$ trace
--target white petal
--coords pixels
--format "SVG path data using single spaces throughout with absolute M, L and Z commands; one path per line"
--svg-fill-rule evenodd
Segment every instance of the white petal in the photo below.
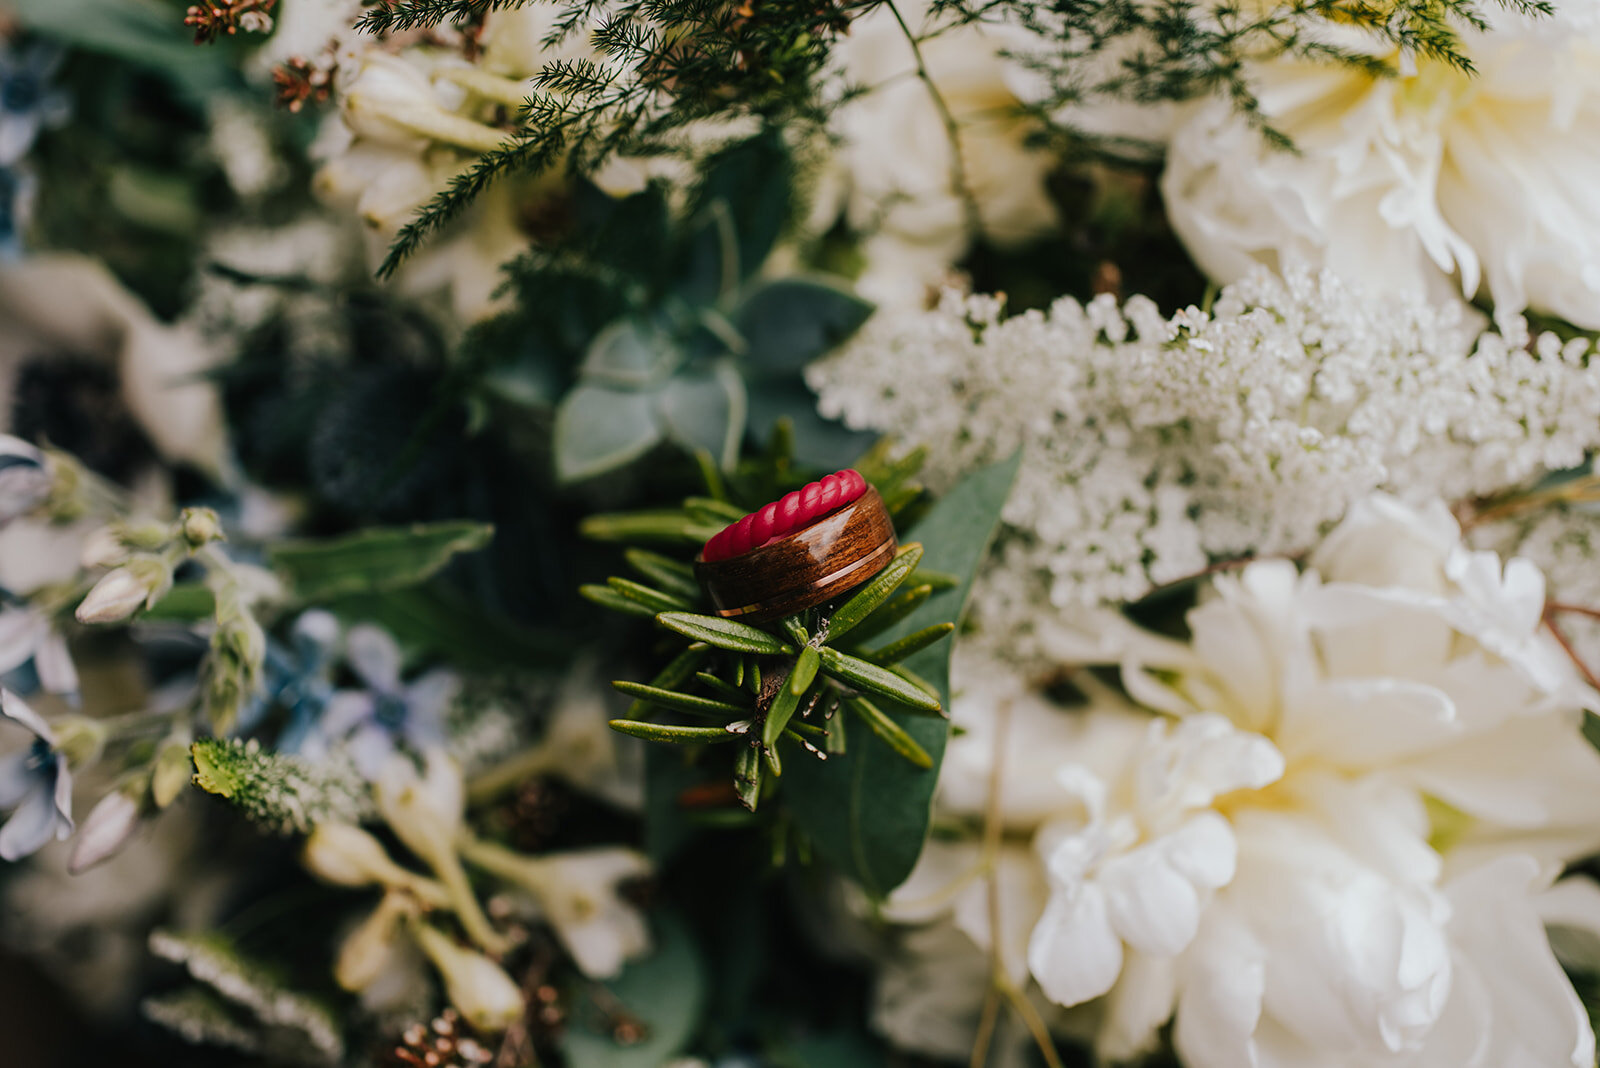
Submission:
M 345 656 L 351 667 L 372 690 L 393 691 L 399 688 L 402 663 L 402 656 L 397 643 L 387 631 L 369 624 L 360 624 L 351 628 L 346 636 Z
M 0 715 L 19 724 L 53 747 L 56 742 L 55 735 L 47 723 L 18 696 L 6 690 L 0 690 Z
M 1172 957 L 1181 952 L 1193 938 L 1198 926 L 1200 902 L 1194 885 L 1169 865 L 1157 842 L 1107 862 L 1101 867 L 1097 882 L 1104 892 L 1108 918 L 1114 931 L 1129 945 L 1153 956 Z
M 1035 928 L 1029 944 L 1029 967 L 1046 996 L 1055 1003 L 1068 1006 L 1075 1005 L 1106 993 L 1115 983 L 1123 962 L 1123 945 L 1110 926 L 1105 899 L 1097 886 L 1084 885 L 1071 892 L 1056 891 Z

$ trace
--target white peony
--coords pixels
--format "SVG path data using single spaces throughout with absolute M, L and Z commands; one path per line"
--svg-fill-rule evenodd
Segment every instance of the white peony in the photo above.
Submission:
M 1301 568 L 1286 560 L 1262 560 L 1214 581 L 1210 596 L 1189 615 L 1190 640 L 1128 637 L 1121 670 L 1129 693 L 1159 717 L 1135 712 L 1089 686 L 1092 711 L 1069 715 L 988 682 L 975 708 L 955 703 L 955 716 L 1005 725 L 958 738 L 941 784 L 941 811 L 970 816 L 975 784 L 1003 741 L 996 812 L 1007 831 L 1032 834 L 1032 874 L 1016 872 L 1016 847 L 986 858 L 976 842 L 939 843 L 887 909 L 900 922 L 953 922 L 975 945 L 995 953 L 990 916 L 1002 918 L 998 960 L 1015 982 L 1030 977 L 1052 1001 L 1094 1009 L 1099 1055 L 1118 1060 L 1152 1048 L 1169 1019 L 1178 1054 L 1190 1068 L 1396 1066 L 1469 1068 L 1593 1064 L 1595 1038 L 1543 934 L 1540 899 L 1564 864 L 1600 848 L 1600 758 L 1578 734 L 1583 706 L 1594 699 L 1541 625 L 1543 579 L 1530 563 L 1469 550 L 1443 506 L 1411 508 L 1381 496 L 1360 502 Z M 1600 897 L 1591 883 L 1567 881 L 1566 898 Z M 1115 722 L 1118 744 L 1079 744 Z M 1016 968 L 1017 930 L 1027 930 L 1026 971 Z M 1049 895 L 1007 891 L 1044 878 Z M 1596 909 L 1567 908 L 1584 923 Z M 988 886 L 1003 890 L 991 909 Z
M 1293 140 L 1295 152 L 1273 149 L 1232 103 L 1218 96 L 1183 109 L 1171 132 L 1162 189 L 1174 228 L 1204 270 L 1219 281 L 1234 281 L 1262 262 L 1279 270 L 1302 264 L 1323 266 L 1378 288 L 1441 296 L 1454 289 L 1469 299 L 1485 291 L 1502 322 L 1530 307 L 1588 328 L 1600 327 L 1600 209 L 1583 180 L 1600 166 L 1600 26 L 1589 3 L 1558 5 L 1552 17 L 1526 19 L 1491 3 L 1482 10 L 1492 29 L 1464 34 L 1464 49 L 1478 69 L 1471 77 L 1435 59 L 1379 56 L 1395 65 L 1396 77 L 1379 78 L 1346 66 L 1284 58 L 1253 64 L 1247 76 L 1266 120 Z
M 877 7 L 855 21 L 837 50 L 842 76 L 867 91 L 838 110 L 830 130 L 839 140 L 822 182 L 812 225 L 826 227 L 841 210 L 850 227 L 864 234 L 861 292 L 880 303 L 921 304 L 966 251 L 972 237 L 969 214 L 974 208 L 985 238 L 1009 246 L 1050 231 L 1058 220 L 1043 181 L 1055 163 L 1052 156 L 1024 144 L 1030 128 L 1006 82 L 1008 68 L 996 30 L 975 25 L 939 28 L 922 3 L 899 6 L 909 28 L 923 38 L 919 46 L 928 71 L 960 132 L 953 146 L 945 118 L 926 82 L 917 77 L 917 59 L 892 7 Z M 957 188 L 955 152 L 971 201 L 970 207 Z

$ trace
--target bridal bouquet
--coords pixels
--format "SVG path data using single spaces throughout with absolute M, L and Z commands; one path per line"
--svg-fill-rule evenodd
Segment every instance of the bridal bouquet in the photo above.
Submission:
M 1600 1003 L 1600 9 L 1590 0 L 1052 0 L 0 0 L 0 1010 L 8 1065 L 608 1068 L 1159 1065 L 1189 1068 L 1594 1068 Z

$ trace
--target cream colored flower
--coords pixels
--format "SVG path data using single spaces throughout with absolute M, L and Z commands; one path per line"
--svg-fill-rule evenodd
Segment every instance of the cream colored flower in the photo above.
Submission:
M 960 132 L 953 146 L 944 115 L 926 83 L 916 76 L 916 58 L 893 9 L 879 6 L 857 20 L 837 50 L 842 76 L 869 91 L 838 109 L 832 128 L 840 140 L 821 183 L 812 226 L 824 228 L 841 209 L 850 226 L 863 234 L 866 265 L 859 287 L 866 296 L 883 303 L 920 304 L 970 246 L 973 210 L 986 240 L 1012 246 L 1050 231 L 1058 221 L 1043 180 L 1056 161 L 1048 154 L 1025 146 L 1028 123 L 1018 115 L 1018 101 L 1006 84 L 1008 65 L 1000 56 L 1004 43 L 989 30 L 975 25 L 929 32 L 937 24 L 923 3 L 899 5 L 910 29 L 927 38 L 919 45 L 932 81 Z
M 1469 299 L 1483 289 L 1502 322 L 1530 307 L 1588 328 L 1600 326 L 1600 205 L 1588 192 L 1587 178 L 1600 168 L 1600 26 L 1588 4 L 1559 5 L 1549 18 L 1526 18 L 1488 4 L 1489 32 L 1465 34 L 1465 50 L 1478 70 L 1471 76 L 1424 56 L 1406 64 L 1391 55 L 1397 76 L 1382 79 L 1343 65 L 1282 59 L 1257 64 L 1247 73 L 1266 120 L 1294 140 L 1295 152 L 1272 149 L 1227 99 L 1210 99 L 1184 111 L 1171 136 L 1162 187 L 1172 224 L 1203 269 L 1218 281 L 1233 281 L 1261 262 L 1280 269 L 1301 263 L 1324 266 L 1379 288 L 1441 295 L 1453 289 Z

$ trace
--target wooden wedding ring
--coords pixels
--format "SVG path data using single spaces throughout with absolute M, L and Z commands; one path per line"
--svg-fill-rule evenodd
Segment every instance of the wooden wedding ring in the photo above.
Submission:
M 696 576 L 711 597 L 719 616 L 759 621 L 773 619 L 813 607 L 869 580 L 887 565 L 897 552 L 897 541 L 891 519 L 878 492 L 869 485 L 857 498 L 789 532 L 732 557 L 708 561 L 698 554 L 694 566 Z

